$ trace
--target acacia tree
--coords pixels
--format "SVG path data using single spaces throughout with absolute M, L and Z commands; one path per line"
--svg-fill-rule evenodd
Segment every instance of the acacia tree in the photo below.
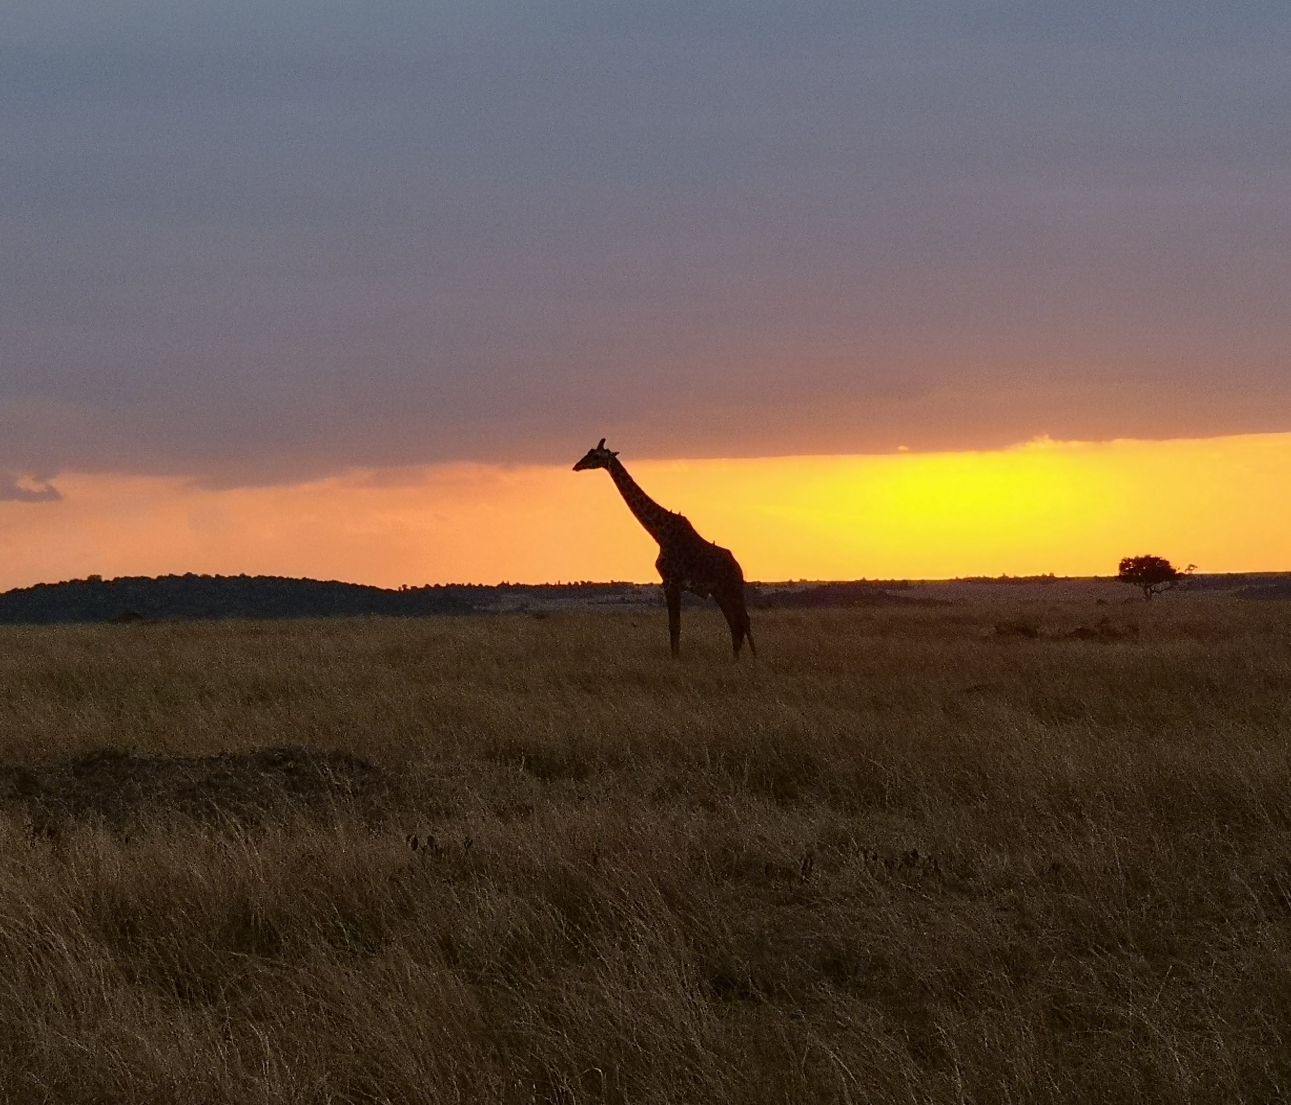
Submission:
M 1183 572 L 1175 568 L 1166 558 L 1150 555 L 1123 558 L 1119 563 L 1118 580 L 1141 588 L 1144 594 L 1145 600 L 1150 600 L 1154 594 L 1174 588 L 1182 578 L 1194 571 L 1195 565 L 1190 564 Z

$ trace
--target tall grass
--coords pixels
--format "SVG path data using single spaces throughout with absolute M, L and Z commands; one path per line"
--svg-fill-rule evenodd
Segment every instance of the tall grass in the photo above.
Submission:
M 1267 1102 L 1291 1097 L 1291 610 L 1179 595 L 1134 607 L 1057 604 L 763 613 L 757 620 L 760 659 L 732 663 L 718 616 L 688 616 L 681 662 L 670 662 L 659 613 L 4 629 L 0 643 L 0 1100 L 16 1102 L 862 1102 Z M 51 779 L 104 748 L 157 759 L 269 747 L 355 752 L 381 768 L 389 785 L 374 801 L 291 802 L 262 817 L 190 817 L 159 799 L 118 795 L 122 818 L 38 816 Z M 1068 635 L 1107 614 L 1109 630 L 1091 640 Z M 1024 621 L 1038 636 L 995 631 Z

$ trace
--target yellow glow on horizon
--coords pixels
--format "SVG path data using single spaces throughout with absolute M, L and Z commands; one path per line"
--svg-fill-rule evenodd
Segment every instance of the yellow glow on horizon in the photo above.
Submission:
M 1040 440 L 1008 449 L 968 453 L 831 456 L 691 461 L 624 461 L 643 488 L 663 506 L 687 514 L 703 536 L 733 549 L 750 579 L 932 578 L 1010 574 L 1109 575 L 1121 556 L 1150 552 L 1209 571 L 1291 570 L 1291 433 L 1196 440 L 1065 443 Z M 0 502 L 0 588 L 78 577 L 183 573 L 297 575 L 377 584 L 615 579 L 653 581 L 656 547 L 627 510 L 607 474 L 560 467 L 456 464 L 410 469 L 354 472 L 304 484 L 210 490 L 179 479 L 66 473 L 56 479 L 63 502 Z
M 955 576 L 1053 573 L 1071 575 L 1113 574 L 1119 557 L 1150 551 L 1212 571 L 1291 570 L 1291 521 L 1285 506 L 1291 486 L 1291 433 L 1163 442 L 1066 443 L 1040 440 L 1008 449 L 984 452 L 666 463 L 647 466 L 641 482 L 664 503 L 689 515 L 703 534 L 736 550 L 750 578 L 946 578 Z

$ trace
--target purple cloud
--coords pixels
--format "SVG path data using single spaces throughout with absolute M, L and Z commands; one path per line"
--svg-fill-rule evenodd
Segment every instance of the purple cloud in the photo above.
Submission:
M 0 501 L 36 502 L 55 502 L 63 500 L 61 492 L 48 481 L 38 486 L 24 486 L 19 477 L 9 473 L 0 473 Z
M 607 433 L 640 455 L 685 456 L 988 447 L 1034 438 L 1178 437 L 1291 429 L 1291 282 L 1290 9 L 1264 0 L 1150 0 L 1131 5 L 846 3 L 555 1 L 538 15 L 499 0 L 463 5 L 253 3 L 249 0 L 12 0 L 0 63 L 0 472 L 104 471 L 192 475 L 218 482 L 290 480 L 345 468 L 460 459 L 557 462 Z M 47 495 L 10 481 L 5 497 Z

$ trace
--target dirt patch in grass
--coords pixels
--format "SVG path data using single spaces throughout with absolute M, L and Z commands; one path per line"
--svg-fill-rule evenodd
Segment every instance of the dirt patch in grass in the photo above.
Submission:
M 170 816 L 197 821 L 256 821 L 287 813 L 324 814 L 340 806 L 371 812 L 391 788 L 390 778 L 381 768 L 359 756 L 343 752 L 323 752 L 294 747 L 276 747 L 249 752 L 187 757 L 143 758 L 116 750 L 100 750 L 62 763 L 37 767 L 16 766 L 0 769 L 0 807 L 24 811 L 37 831 L 52 832 L 70 820 L 96 821 L 121 828 L 136 820 Z

